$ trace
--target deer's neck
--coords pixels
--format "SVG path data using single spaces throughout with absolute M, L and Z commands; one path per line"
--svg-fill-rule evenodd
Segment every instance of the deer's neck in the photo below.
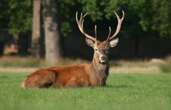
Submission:
M 98 59 L 97 60 L 95 56 L 92 61 L 91 66 L 92 72 L 94 72 L 94 74 L 91 74 L 92 78 L 92 85 L 100 86 L 104 85 L 102 86 L 106 85 L 106 81 L 109 73 L 109 63 L 108 62 L 104 64 L 101 64 Z
M 92 62 L 91 66 L 92 66 L 93 69 L 96 74 L 102 77 L 107 77 L 109 72 L 109 62 L 107 62 L 104 64 L 100 63 L 98 59 L 98 57 L 97 59 L 94 55 Z

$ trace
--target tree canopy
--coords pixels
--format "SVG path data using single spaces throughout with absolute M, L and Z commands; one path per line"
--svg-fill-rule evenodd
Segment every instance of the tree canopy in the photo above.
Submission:
M 143 34 L 153 34 L 162 37 L 170 37 L 171 35 L 171 21 L 170 23 L 171 17 L 171 11 L 170 13 L 171 7 L 171 3 L 167 0 L 121 0 L 123 1 L 117 0 L 76 0 L 72 1 L 68 0 L 59 0 L 60 4 L 60 16 L 61 16 L 65 19 L 62 23 L 61 31 L 65 32 L 67 29 L 69 33 L 70 31 L 71 33 L 72 25 L 74 20 L 74 16 L 76 11 L 81 11 L 89 13 L 93 21 L 95 22 L 99 20 L 103 21 L 105 24 L 106 20 L 111 20 L 113 12 L 113 9 L 117 11 L 122 10 L 126 11 L 126 18 L 124 28 L 125 26 L 125 32 L 131 37 L 136 37 L 136 35 L 140 35 L 143 36 Z
M 169 0 L 121 0 L 123 1 L 117 0 L 63 0 L 58 0 L 59 15 L 62 20 L 60 27 L 60 32 L 66 37 L 68 32 L 69 33 L 73 31 L 74 26 L 75 12 L 78 11 L 88 12 L 94 22 L 96 22 L 100 20 L 104 22 L 107 22 L 104 20 L 112 20 L 113 18 L 112 19 L 113 10 L 125 10 L 126 12 L 126 19 L 124 27 L 125 27 L 125 32 L 129 34 L 129 36 L 136 35 L 138 35 L 134 32 L 145 33 L 154 33 L 162 37 L 170 37 L 171 35 L 171 21 L 170 23 L 171 17 L 171 4 Z M 1 30 L 5 29 L 9 31 L 10 33 L 14 34 L 22 32 L 31 31 L 32 26 L 32 0 L 1 0 L 0 3 L 0 28 Z M 134 30 L 136 29 L 137 31 Z
M 0 29 L 3 30 L 8 30 L 8 32 L 15 36 L 15 35 L 20 33 L 23 32 L 29 31 L 31 30 L 32 18 L 32 0 L 7 0 L 9 1 L 5 0 L 1 0 L 0 3 L 0 8 L 1 12 L 0 17 Z

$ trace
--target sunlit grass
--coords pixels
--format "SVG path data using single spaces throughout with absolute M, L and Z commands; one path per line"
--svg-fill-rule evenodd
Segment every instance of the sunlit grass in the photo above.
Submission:
M 52 88 L 46 89 L 22 89 L 19 85 L 26 75 L 21 73 L 2 73 L 0 76 L 0 110 L 58 110 L 170 110 L 171 108 L 171 74 L 110 74 L 106 87 L 82 88 L 64 88 L 56 89 Z

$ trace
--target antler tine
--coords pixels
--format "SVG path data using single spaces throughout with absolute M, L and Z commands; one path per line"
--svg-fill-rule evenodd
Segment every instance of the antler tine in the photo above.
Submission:
M 116 15 L 118 23 L 117 26 L 115 33 L 108 39 L 111 40 L 116 37 L 119 32 L 121 28 L 122 22 L 124 19 L 125 14 L 123 10 L 122 11 L 122 17 L 120 18 L 118 14 L 114 11 L 115 16 Z
M 121 20 L 123 21 L 123 20 L 125 16 L 125 13 L 122 9 L 122 16 Z
M 96 39 L 92 36 L 88 34 L 86 32 L 85 33 L 83 28 L 84 26 L 84 17 L 86 17 L 87 13 L 83 15 L 82 12 L 79 19 L 78 18 L 78 12 L 76 12 L 76 21 L 79 29 L 81 33 L 85 35 L 85 37 L 86 37 L 94 41 L 96 41 Z
M 95 36 L 96 41 L 97 39 L 97 25 L 94 26 Z
M 109 25 L 109 31 L 107 39 L 107 42 L 109 40 L 111 33 L 111 27 Z
M 87 16 L 88 15 L 87 11 L 83 16 L 83 18 Z

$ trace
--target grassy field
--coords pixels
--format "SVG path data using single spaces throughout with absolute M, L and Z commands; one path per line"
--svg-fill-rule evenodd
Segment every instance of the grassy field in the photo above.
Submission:
M 21 82 L 26 75 L 27 74 L 15 73 L 2 73 L 0 76 L 0 110 L 171 110 L 171 74 L 131 74 L 110 74 L 106 87 L 86 88 L 68 88 L 56 89 L 52 88 L 48 89 L 23 89 L 19 87 Z

